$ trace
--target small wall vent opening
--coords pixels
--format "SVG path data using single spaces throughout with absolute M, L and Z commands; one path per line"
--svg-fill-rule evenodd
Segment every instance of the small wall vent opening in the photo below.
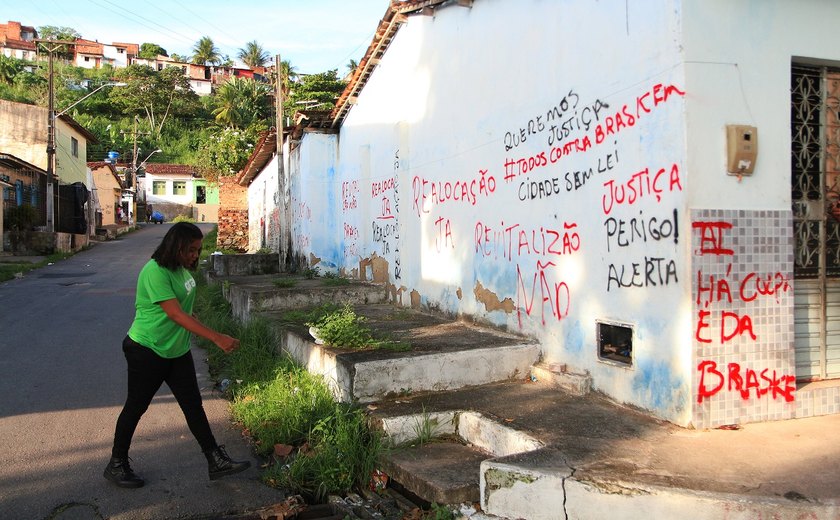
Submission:
M 601 360 L 618 363 L 623 365 L 632 366 L 633 341 L 633 331 L 632 326 L 620 323 L 601 321 L 596 321 L 597 329 L 598 355 Z

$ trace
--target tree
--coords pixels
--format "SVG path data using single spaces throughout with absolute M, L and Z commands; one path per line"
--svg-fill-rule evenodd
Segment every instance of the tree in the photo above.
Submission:
M 295 111 L 308 108 L 315 110 L 329 110 L 333 108 L 338 97 L 347 84 L 338 78 L 337 68 L 323 73 L 302 76 L 299 82 L 295 84 L 288 97 L 288 101 L 284 110 L 285 115 L 291 117 Z
M 209 64 L 214 65 L 219 64 L 222 59 L 221 53 L 210 37 L 205 36 L 198 41 L 193 48 L 193 54 L 191 62 L 194 64 L 205 65 Z
M 215 97 L 216 107 L 213 112 L 217 122 L 226 126 L 240 129 L 253 128 L 259 130 L 266 129 L 271 115 L 272 107 L 271 90 L 268 85 L 249 78 L 238 78 L 234 77 L 223 84 L 217 91 Z
M 159 45 L 152 43 L 144 43 L 140 45 L 139 58 L 154 60 L 159 55 L 168 56 L 167 51 Z
M 0 83 L 11 84 L 13 83 L 15 78 L 20 72 L 24 70 L 24 63 L 22 60 L 0 54 Z
M 169 57 L 174 61 L 172 62 L 181 63 L 187 63 L 190 61 L 188 57 L 180 55 L 176 53 L 174 53 Z
M 37 31 L 42 39 L 64 41 L 74 41 L 79 38 L 81 38 L 81 34 L 71 27 L 47 26 L 38 27 Z M 64 45 L 55 50 L 57 55 L 65 59 L 73 59 L 73 54 L 68 45 Z M 39 49 L 43 52 L 49 52 L 50 48 L 43 43 L 39 43 Z
M 209 182 L 218 182 L 218 177 L 236 174 L 247 162 L 250 157 L 257 139 L 257 133 L 253 131 L 245 131 L 232 128 L 225 128 L 210 136 L 203 142 L 199 151 L 196 166 L 201 172 L 203 177 Z
M 250 68 L 255 69 L 259 67 L 264 67 L 270 60 L 270 55 L 256 40 L 247 43 L 245 47 L 240 49 L 237 57 Z
M 145 117 L 149 128 L 156 136 L 160 135 L 169 116 L 188 116 L 200 108 L 198 97 L 190 87 L 189 80 L 179 67 L 167 67 L 159 72 L 150 67 L 137 64 L 118 70 L 117 79 L 126 83 L 126 86 L 111 89 L 109 96 L 110 100 L 128 115 L 140 115 Z

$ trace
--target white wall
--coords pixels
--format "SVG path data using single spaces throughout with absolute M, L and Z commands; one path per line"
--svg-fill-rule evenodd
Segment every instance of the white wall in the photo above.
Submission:
M 675 352 L 689 349 L 686 246 L 674 240 L 671 225 L 684 230 L 684 104 L 677 3 L 629 4 L 620 1 L 518 2 L 483 0 L 471 8 L 445 7 L 433 17 L 413 17 L 403 26 L 341 128 L 336 176 L 328 165 L 328 149 L 306 151 L 328 143 L 333 136 L 307 135 L 300 150 L 300 178 L 292 180 L 302 199 L 313 208 L 310 223 L 297 223 L 322 268 L 364 269 L 363 277 L 371 279 L 384 258 L 388 277 L 406 306 L 415 290 L 425 307 L 466 314 L 539 337 L 546 360 L 567 362 L 574 370 L 592 372 L 596 388 L 678 422 L 686 422 L 690 409 L 690 372 L 676 360 Z M 626 368 L 599 362 L 596 353 L 596 319 L 620 321 L 635 327 L 634 367 Z M 631 202 L 605 208 L 606 182 L 627 185 L 634 174 L 649 169 L 645 181 L 657 179 L 659 194 L 647 189 Z M 624 245 L 632 218 L 641 218 L 670 235 L 660 240 L 638 238 Z M 554 134 L 545 114 L 555 111 L 572 127 Z M 525 196 L 532 182 L 551 187 L 548 193 Z M 654 273 L 645 278 L 645 259 L 654 258 Z M 563 146 L 577 139 L 578 146 L 563 152 Z M 616 236 L 621 220 L 626 234 Z M 592 49 L 603 49 L 593 61 Z
M 186 205 L 191 204 L 194 200 L 193 196 L 195 189 L 193 179 L 189 177 L 173 177 L 155 174 L 147 172 L 145 176 L 144 186 L 146 199 L 147 202 L 153 204 L 163 202 L 167 202 Z M 174 195 L 173 182 L 186 182 L 186 189 L 184 195 Z M 165 195 L 158 195 L 154 194 L 154 182 L 161 181 L 166 183 Z
M 255 252 L 266 247 L 273 252 L 279 251 L 279 233 L 280 225 L 279 216 L 281 203 L 279 192 L 278 169 L 277 155 L 265 166 L 248 187 L 249 241 L 249 252 Z
M 125 68 L 128 64 L 128 59 L 126 50 L 124 47 L 120 48 L 111 45 L 103 44 L 103 54 L 105 62 L 110 64 L 116 68 Z
M 569 0 L 563 2 L 480 0 L 470 8 L 446 6 L 431 16 L 413 16 L 403 25 L 342 125 L 340 137 L 307 134 L 291 160 L 293 202 L 308 208 L 293 220 L 295 252 L 308 256 L 325 269 L 345 269 L 371 280 L 384 272 L 404 305 L 417 301 L 427 308 L 468 315 L 538 337 L 546 361 L 566 362 L 573 371 L 592 373 L 594 388 L 676 423 L 702 425 L 708 418 L 708 404 L 696 406 L 698 334 L 697 275 L 721 267 L 700 255 L 694 224 L 738 209 L 731 220 L 750 234 L 775 224 L 773 256 L 790 254 L 786 223 L 790 217 L 790 56 L 830 57 L 840 45 L 832 24 L 840 18 L 840 4 L 825 1 L 756 3 L 747 1 L 659 0 L 644 2 Z M 770 348 L 777 361 L 793 347 L 782 339 L 766 340 L 771 325 L 790 326 L 793 298 L 786 294 L 745 309 L 754 313 L 758 340 L 736 337 L 738 357 Z M 741 180 L 725 175 L 724 127 L 727 123 L 752 124 L 759 127 L 760 144 L 756 175 Z M 633 364 L 629 367 L 603 362 L 596 355 L 596 320 L 625 323 L 633 328 Z M 750 396 L 743 418 L 787 413 Z M 737 252 L 752 255 L 759 245 L 740 243 Z M 718 342 L 715 347 L 721 356 L 734 352 Z M 776 270 L 788 277 L 791 266 L 783 262 Z M 758 268 L 741 256 L 746 270 Z M 765 258 L 755 265 L 771 270 Z

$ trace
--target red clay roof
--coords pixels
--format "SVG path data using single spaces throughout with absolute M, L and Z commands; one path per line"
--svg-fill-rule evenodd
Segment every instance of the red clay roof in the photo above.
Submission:
M 75 52 L 78 54 L 103 55 L 103 44 L 98 42 L 79 38 L 75 40 Z
M 135 43 L 130 43 L 114 42 L 111 46 L 124 48 L 126 49 L 126 53 L 135 56 L 139 55 L 139 49 L 140 45 Z
M 147 174 L 160 175 L 175 175 L 198 176 L 197 170 L 194 166 L 181 164 L 155 163 L 146 163 L 145 170 Z
M 242 186 L 248 186 L 261 171 L 270 160 L 276 151 L 277 140 L 276 129 L 274 128 L 262 133 L 258 142 L 247 163 L 235 177 L 235 181 Z

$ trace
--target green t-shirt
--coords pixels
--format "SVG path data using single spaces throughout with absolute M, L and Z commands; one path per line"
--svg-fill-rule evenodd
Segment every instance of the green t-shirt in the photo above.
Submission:
M 188 352 L 190 348 L 190 332 L 170 319 L 159 304 L 160 302 L 176 298 L 182 310 L 188 314 L 192 313 L 196 285 L 195 281 L 187 269 L 180 267 L 174 271 L 162 267 L 153 259 L 147 262 L 138 276 L 135 305 L 136 313 L 128 334 L 134 341 L 151 349 L 164 358 L 176 358 Z

